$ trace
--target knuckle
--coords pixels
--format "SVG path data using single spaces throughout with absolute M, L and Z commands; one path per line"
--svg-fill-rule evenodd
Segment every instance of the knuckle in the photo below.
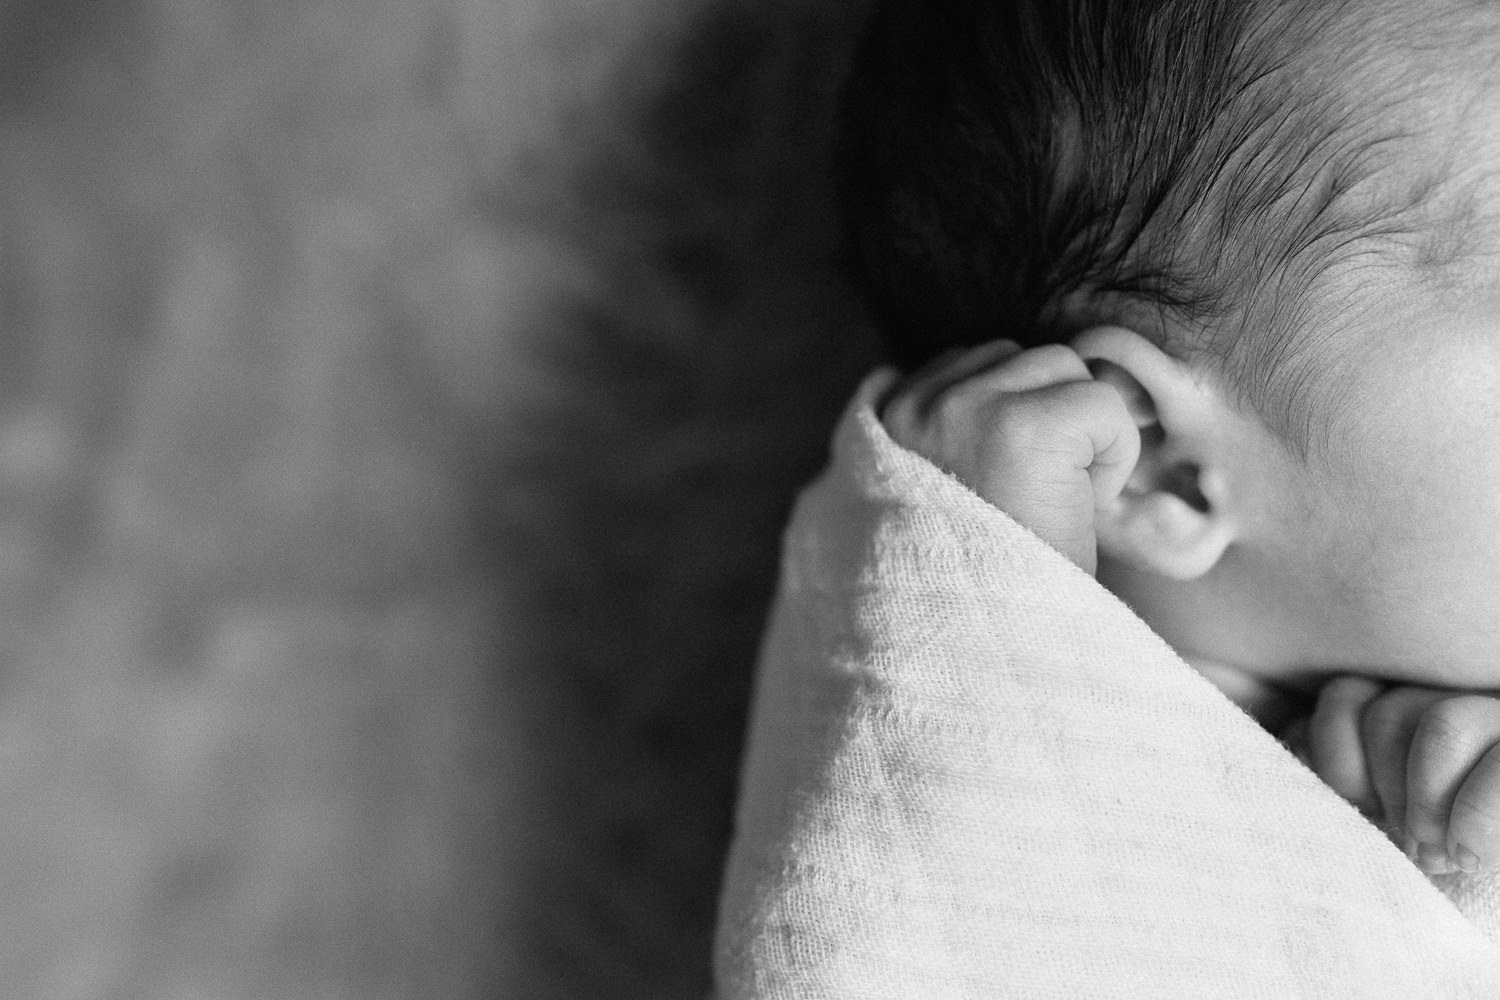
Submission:
M 977 421 L 983 417 L 987 406 L 994 401 L 987 396 L 976 393 L 969 385 L 959 384 L 942 390 L 914 408 L 919 422 L 936 426 L 969 426 L 978 429 Z
M 1500 836 L 1500 747 L 1492 746 L 1480 759 L 1463 783 L 1454 800 L 1451 819 L 1457 838 L 1475 846 L 1480 842 L 1494 843 Z
M 1500 704 L 1495 697 L 1487 694 L 1459 694 L 1441 700 L 1435 707 L 1440 707 L 1444 717 L 1456 727 L 1476 733 L 1490 733 L 1500 738 Z
M 881 405 L 880 414 L 883 420 L 888 420 L 893 416 L 902 413 L 913 406 L 914 394 L 912 387 L 908 385 L 897 389 L 888 396 Z
M 971 418 L 977 415 L 988 414 L 1007 404 L 1008 396 L 982 378 L 971 378 L 950 386 L 935 396 L 929 405 L 928 411 L 930 415 L 940 415 L 947 418 Z
M 1399 737 L 1410 740 L 1417 724 L 1430 707 L 1442 700 L 1433 690 L 1416 687 L 1398 687 L 1383 692 L 1367 701 L 1361 713 L 1361 733 L 1367 740 L 1376 738 L 1391 739 Z
M 1393 737 L 1404 725 L 1406 714 L 1406 707 L 1401 699 L 1387 695 L 1374 698 L 1366 706 L 1361 716 L 1359 728 L 1361 736 L 1367 744 L 1383 742 Z
M 1096 381 L 1072 381 L 1059 384 L 1056 389 L 1059 400 L 1074 408 L 1099 406 L 1108 403 L 1111 396 L 1118 397 L 1118 393 L 1106 385 Z
M 892 439 L 903 445 L 909 445 L 917 435 L 918 424 L 909 397 L 897 397 L 887 404 L 881 415 L 881 424 Z
M 1135 425 L 1124 399 L 1117 389 L 1098 381 L 1081 381 L 1068 384 L 1062 388 L 1063 395 L 1073 415 L 1087 423 L 1125 427 L 1135 430 Z
M 1367 795 L 1367 779 L 1362 749 L 1351 731 L 1321 723 L 1315 716 L 1308 720 L 1308 744 L 1315 772 L 1344 797 L 1352 799 Z
M 1465 755 L 1473 741 L 1473 728 L 1465 708 L 1453 699 L 1436 703 L 1425 710 L 1417 719 L 1413 735 L 1413 752 L 1435 760 L 1448 760 L 1460 758 Z
M 1496 801 L 1499 790 L 1493 784 L 1482 790 L 1469 791 L 1467 784 L 1455 799 L 1451 816 L 1451 824 L 1455 829 L 1455 838 L 1469 845 L 1471 849 L 1479 843 L 1495 841 L 1500 833 L 1500 801 Z
M 1079 357 L 1070 347 L 1059 343 L 1038 345 L 1025 353 L 1032 360 L 1047 367 L 1070 367 L 1075 360 L 1081 364 Z
M 1045 414 L 1041 412 L 1034 396 L 1024 394 L 994 393 L 974 402 L 976 411 L 1000 433 L 1009 435 L 1033 433 L 1045 423 Z
M 1366 678 L 1354 676 L 1340 676 L 1326 683 L 1318 694 L 1318 708 L 1322 709 L 1326 704 L 1330 709 L 1362 704 L 1376 696 L 1381 691 L 1381 685 Z
M 1083 380 L 1089 377 L 1086 365 L 1073 349 L 1061 344 L 1046 344 L 1026 350 L 1010 358 L 994 371 L 1003 385 L 1012 389 L 1032 389 L 1062 381 Z
M 1054 450 L 1061 435 L 1056 407 L 1050 400 L 1034 395 L 1002 396 L 989 402 L 985 408 L 988 416 L 1008 447 L 1017 451 L 1032 453 Z
M 1448 816 L 1443 800 L 1418 795 L 1408 798 L 1406 805 L 1406 823 L 1410 832 L 1420 840 L 1437 840 L 1441 831 L 1446 827 Z

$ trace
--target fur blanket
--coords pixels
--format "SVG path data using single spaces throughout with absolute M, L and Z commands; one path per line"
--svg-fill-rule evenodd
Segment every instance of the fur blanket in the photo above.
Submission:
M 1 994 L 10 997 L 698 997 L 708 985 L 709 940 L 751 664 L 791 491 L 818 464 L 832 416 L 870 357 L 869 337 L 833 277 L 836 246 L 821 184 L 829 85 L 856 12 L 827 1 L 495 0 L 13 2 L 1 9 L 3 50 L 0 401 L 0 657 Z

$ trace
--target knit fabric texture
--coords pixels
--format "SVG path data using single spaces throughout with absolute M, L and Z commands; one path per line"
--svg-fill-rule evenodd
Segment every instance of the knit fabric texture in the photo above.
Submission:
M 1500 895 L 1487 879 L 1447 880 L 1448 896 L 1421 874 L 1388 839 L 1186 663 L 1111 593 L 1014 521 L 884 434 L 872 406 L 894 375 L 884 370 L 867 379 L 836 432 L 832 465 L 803 495 L 786 535 L 780 589 L 763 650 L 715 952 L 719 1000 L 945 1000 L 949 998 L 1208 997 L 1500 997 L 1500 951 L 1489 939 Z

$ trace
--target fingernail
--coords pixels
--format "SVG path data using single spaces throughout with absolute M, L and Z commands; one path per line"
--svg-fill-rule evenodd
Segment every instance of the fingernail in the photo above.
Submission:
M 1452 871 L 1453 866 L 1445 849 L 1437 845 L 1423 843 L 1418 845 L 1417 865 L 1424 872 L 1428 874 L 1445 874 Z
M 1481 866 L 1479 858 L 1470 850 L 1460 844 L 1455 845 L 1452 856 L 1459 869 L 1466 873 L 1472 873 L 1478 871 Z
M 1418 861 L 1418 843 L 1414 837 L 1407 835 L 1403 842 L 1403 852 L 1408 858 L 1414 862 Z

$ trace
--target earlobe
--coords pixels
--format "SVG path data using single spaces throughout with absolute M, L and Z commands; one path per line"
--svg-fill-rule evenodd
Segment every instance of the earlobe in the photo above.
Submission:
M 1084 330 L 1071 345 L 1089 365 L 1095 377 L 1120 391 L 1141 432 L 1141 454 L 1124 492 L 1106 509 L 1097 512 L 1096 525 L 1100 554 L 1174 580 L 1192 580 L 1210 572 L 1236 538 L 1236 505 L 1223 470 L 1234 459 L 1215 430 L 1223 426 L 1219 401 L 1186 366 L 1134 331 L 1112 325 Z
M 1099 513 L 1096 523 L 1100 551 L 1118 560 L 1171 579 L 1185 581 L 1203 576 L 1219 562 L 1235 536 L 1231 525 L 1211 507 L 1200 510 L 1178 494 L 1159 489 L 1142 492 L 1131 489 L 1122 494 L 1108 510 Z

